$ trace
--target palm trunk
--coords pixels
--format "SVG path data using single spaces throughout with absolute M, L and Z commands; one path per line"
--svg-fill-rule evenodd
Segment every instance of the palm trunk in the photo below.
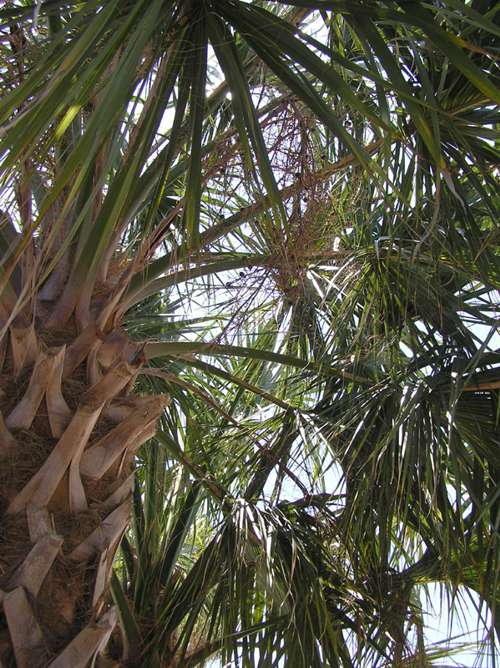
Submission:
M 165 396 L 147 398 L 128 396 L 143 360 L 142 353 L 121 334 L 113 333 L 103 340 L 94 325 L 77 335 L 71 325 L 55 335 L 34 327 L 11 328 L 1 370 L 0 469 L 0 511 L 2 518 L 0 541 L 0 599 L 2 607 L 0 626 L 0 665 L 34 668 L 38 666 L 82 668 L 91 664 L 102 653 L 117 622 L 116 610 L 109 606 L 107 592 L 114 555 L 128 521 L 133 477 L 132 463 L 134 450 L 154 434 L 156 422 L 166 403 Z

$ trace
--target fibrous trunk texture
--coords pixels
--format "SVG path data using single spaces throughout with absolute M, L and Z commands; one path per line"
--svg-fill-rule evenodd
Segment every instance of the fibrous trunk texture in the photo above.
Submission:
M 157 421 L 167 401 L 167 397 L 141 397 L 130 394 L 137 373 L 144 361 L 139 349 L 121 332 L 114 331 L 104 337 L 93 324 L 77 335 L 71 324 L 60 333 L 33 326 L 11 327 L 8 341 L 4 343 L 0 372 L 0 666 L 74 668 L 110 664 L 103 653 L 117 622 L 116 610 L 109 604 L 108 583 L 114 555 L 128 521 L 130 500 L 133 484 L 133 452 L 153 435 Z

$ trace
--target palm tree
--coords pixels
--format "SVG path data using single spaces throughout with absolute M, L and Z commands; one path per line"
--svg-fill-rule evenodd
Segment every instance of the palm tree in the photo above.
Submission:
M 434 581 L 473 589 L 488 606 L 498 631 L 498 352 L 494 350 L 498 256 L 496 166 L 499 93 L 494 84 L 496 9 L 485 0 L 422 2 L 317 0 L 306 2 L 51 0 L 42 3 L 8 2 L 1 12 L 3 103 L 0 115 L 2 199 L 0 301 L 1 340 L 1 660 L 5 665 L 82 666 L 127 661 L 129 665 L 197 665 L 217 652 L 226 662 L 271 666 L 425 665 L 427 660 L 418 588 Z

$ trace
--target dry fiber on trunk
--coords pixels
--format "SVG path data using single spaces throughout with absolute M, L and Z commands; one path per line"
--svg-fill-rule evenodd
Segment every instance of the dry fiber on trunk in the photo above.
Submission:
M 166 396 L 146 397 L 130 396 L 136 375 L 144 361 L 141 351 L 120 332 L 112 332 L 105 336 L 92 324 L 78 334 L 70 323 L 63 332 L 46 331 L 37 323 L 11 328 L 1 356 L 0 429 L 0 600 L 2 605 L 0 628 L 0 665 L 34 668 L 40 666 L 84 668 L 102 653 L 117 622 L 116 610 L 108 603 L 107 584 L 114 555 L 128 520 L 133 478 L 132 461 L 134 451 L 154 434 L 157 421 L 167 401 Z

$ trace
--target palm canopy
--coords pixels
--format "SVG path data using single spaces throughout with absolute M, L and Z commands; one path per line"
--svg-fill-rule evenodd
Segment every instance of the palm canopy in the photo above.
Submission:
M 135 386 L 140 394 L 168 392 L 174 401 L 165 410 L 157 437 L 138 455 L 132 529 L 125 535 L 111 589 L 121 617 L 122 639 L 112 638 L 110 652 L 161 664 L 197 665 L 214 653 L 244 665 L 350 666 L 426 660 L 418 587 L 435 581 L 474 589 L 494 614 L 498 604 L 498 394 L 500 379 L 495 339 L 498 272 L 497 191 L 495 177 L 499 91 L 495 86 L 497 11 L 490 2 L 357 2 L 119 1 L 51 2 L 34 5 L 12 2 L 1 11 L 3 90 L 0 149 L 2 156 L 2 326 L 42 313 L 56 332 L 74 319 L 79 332 L 94 322 L 105 335 L 121 325 L 143 348 L 147 362 Z

